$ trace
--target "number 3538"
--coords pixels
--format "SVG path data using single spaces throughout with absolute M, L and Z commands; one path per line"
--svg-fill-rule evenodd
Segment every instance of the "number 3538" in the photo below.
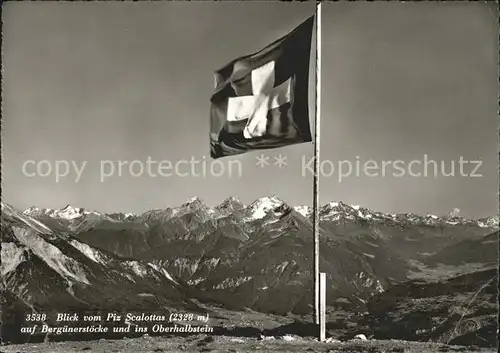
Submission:
M 34 321 L 42 321 L 46 320 L 46 314 L 43 314 L 34 313 L 30 314 L 26 314 L 25 319 L 27 321 L 33 322 Z

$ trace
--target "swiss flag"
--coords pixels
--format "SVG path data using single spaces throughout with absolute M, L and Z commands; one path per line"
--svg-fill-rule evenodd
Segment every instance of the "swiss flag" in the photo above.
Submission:
M 308 95 L 309 77 L 309 63 L 314 17 L 312 16 L 288 34 L 256 53 L 238 58 L 215 72 L 216 87 L 211 98 L 210 127 L 211 153 L 213 159 L 243 153 L 251 150 L 275 148 L 312 141 L 309 123 Z

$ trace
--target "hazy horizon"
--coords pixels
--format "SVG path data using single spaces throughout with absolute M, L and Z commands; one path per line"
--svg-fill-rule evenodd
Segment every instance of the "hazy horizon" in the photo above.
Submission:
M 150 209 L 179 206 L 194 195 L 213 206 L 234 195 L 246 205 L 263 196 L 276 195 L 291 205 L 312 205 L 312 176 L 301 174 L 302 158 L 309 160 L 313 154 L 312 143 L 262 151 L 272 161 L 278 154 L 287 155 L 287 167 L 255 166 L 259 151 L 222 159 L 225 166 L 232 162 L 242 163 L 242 176 L 200 176 L 111 176 L 101 183 L 99 166 L 102 161 L 188 160 L 192 158 L 209 164 L 209 101 L 213 87 L 213 72 L 235 58 L 258 50 L 285 34 L 314 13 L 314 3 L 256 2 L 144 2 L 3 3 L 3 24 L 2 201 L 22 210 L 29 207 L 60 208 L 68 204 L 107 213 L 118 212 L 140 213 Z M 425 158 L 444 162 L 448 170 L 461 159 L 481 162 L 481 177 L 455 176 L 384 176 L 352 175 L 339 182 L 337 175 L 320 177 L 320 204 L 339 201 L 388 213 L 447 214 L 456 207 L 466 219 L 498 215 L 498 22 L 491 4 L 463 2 L 387 3 L 336 2 L 323 4 L 322 33 L 322 68 L 321 159 L 325 161 L 402 161 L 407 164 Z M 22 164 L 29 160 L 88 162 L 77 183 L 72 173 L 57 182 L 53 177 L 29 177 L 22 173 Z M 314 91 L 309 94 L 311 119 L 314 112 Z

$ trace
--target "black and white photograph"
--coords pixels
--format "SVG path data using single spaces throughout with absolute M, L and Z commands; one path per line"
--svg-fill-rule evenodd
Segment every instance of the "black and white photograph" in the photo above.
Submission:
M 498 346 L 499 167 L 499 13 L 496 1 L 338 1 L 141 1 L 9 2 L 2 3 L 1 236 L 1 353 L 140 352 L 310 352 L 348 353 L 497 352 Z

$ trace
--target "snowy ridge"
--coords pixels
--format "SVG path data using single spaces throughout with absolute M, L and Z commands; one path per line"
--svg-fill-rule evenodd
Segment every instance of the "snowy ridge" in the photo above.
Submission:
M 308 216 L 309 218 L 312 214 L 312 209 L 308 206 L 296 206 L 292 208 L 298 213 L 307 218 Z
M 160 220 L 164 221 L 190 213 L 195 212 L 200 216 L 202 221 L 214 220 L 231 215 L 236 211 L 245 213 L 242 222 L 251 222 L 265 218 L 270 212 L 274 212 L 279 217 L 280 208 L 288 208 L 285 202 L 274 195 L 272 196 L 259 198 L 246 207 L 237 197 L 228 197 L 220 204 L 212 208 L 205 205 L 199 197 L 193 197 L 189 199 L 179 207 L 147 211 L 140 215 L 136 215 L 131 213 L 123 214 L 123 220 L 148 222 L 150 220 Z M 485 228 L 499 228 L 499 217 L 495 216 L 473 220 L 461 218 L 455 212 L 446 217 L 439 217 L 433 214 L 421 215 L 410 213 L 400 213 L 394 214 L 374 211 L 359 205 L 349 205 L 341 201 L 333 201 L 319 207 L 320 220 L 334 222 L 348 220 L 353 221 L 360 220 L 378 222 L 391 222 L 397 224 L 435 225 L 474 225 Z M 53 218 L 71 221 L 73 231 L 87 228 L 87 223 L 91 226 L 97 219 L 113 222 L 121 222 L 115 218 L 93 211 L 69 206 L 56 210 L 31 207 L 23 213 L 35 217 L 41 214 L 47 215 Z M 293 206 L 293 210 L 304 217 L 311 218 L 313 211 L 311 206 Z M 42 224 L 38 224 L 36 227 L 51 231 Z
M 214 214 L 214 210 L 205 205 L 200 198 L 195 196 L 189 199 L 183 204 L 179 207 L 172 209 L 171 217 L 177 216 L 178 217 L 182 216 L 188 213 L 199 211 L 205 215 L 209 217 Z
M 112 227 L 115 225 L 119 226 L 124 221 L 134 220 L 134 216 L 128 215 L 128 216 L 117 214 L 104 214 L 94 211 L 87 210 L 83 208 L 77 208 L 68 205 L 60 209 L 56 209 L 31 207 L 24 211 L 22 214 L 30 217 L 34 220 L 38 220 L 50 226 L 55 226 L 54 230 L 61 230 L 67 228 L 75 233 L 80 233 L 93 228 L 98 225 L 105 227 Z
M 495 216 L 487 218 L 475 219 L 466 219 L 455 215 L 448 217 L 439 217 L 433 214 L 421 215 L 410 213 L 401 213 L 393 214 L 374 211 L 357 205 L 350 205 L 346 204 L 341 201 L 333 201 L 319 208 L 320 219 L 324 221 L 358 220 L 375 221 L 383 222 L 388 221 L 399 224 L 434 225 L 473 225 L 485 228 L 499 228 L 499 217 Z M 308 206 L 295 206 L 294 210 L 306 217 L 312 217 L 312 208 Z

